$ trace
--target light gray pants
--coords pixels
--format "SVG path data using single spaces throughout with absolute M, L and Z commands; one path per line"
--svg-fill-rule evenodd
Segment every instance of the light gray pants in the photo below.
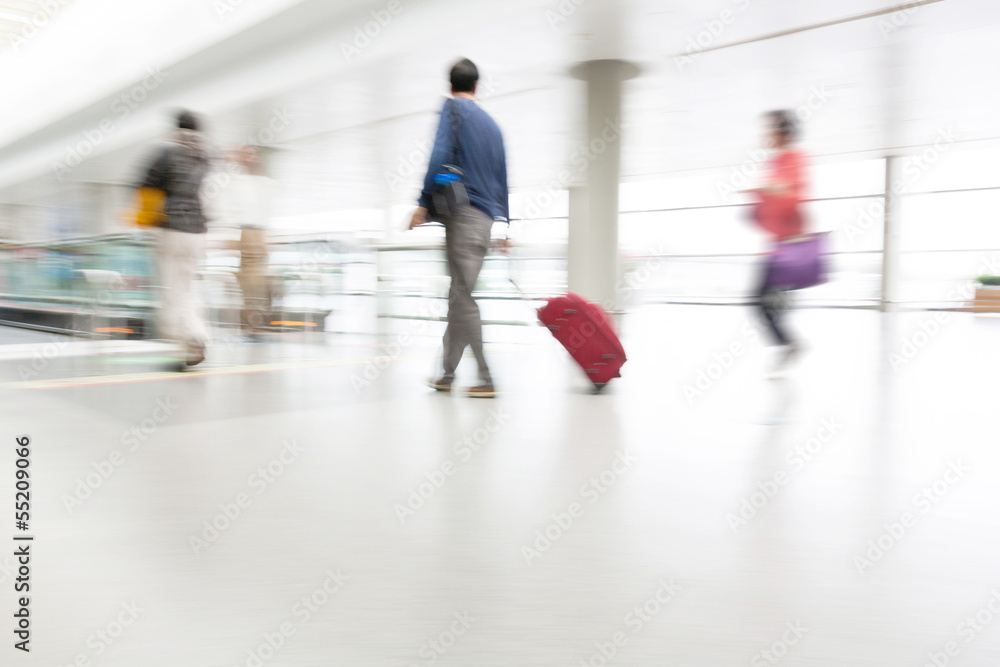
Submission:
M 181 343 L 189 353 L 193 350 L 203 349 L 208 339 L 207 327 L 201 315 L 201 307 L 195 287 L 200 262 L 205 253 L 205 234 L 186 233 L 169 229 L 161 229 L 158 251 L 160 278 L 163 286 L 159 324 L 161 337 Z
M 471 346 L 478 364 L 480 377 L 485 384 L 493 384 L 483 351 L 482 324 L 479 308 L 472 295 L 489 247 L 493 220 L 475 207 L 468 206 L 460 209 L 446 224 L 446 250 L 451 283 L 449 294 L 448 324 L 444 337 L 444 378 L 453 380 L 458 365 L 467 346 Z

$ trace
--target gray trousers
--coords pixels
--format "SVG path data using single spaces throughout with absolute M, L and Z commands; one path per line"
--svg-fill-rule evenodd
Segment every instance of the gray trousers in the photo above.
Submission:
M 444 337 L 444 378 L 453 380 L 458 365 L 467 346 L 471 346 L 478 364 L 480 377 L 484 383 L 491 384 L 492 380 L 483 352 L 482 323 L 479 308 L 472 295 L 489 247 L 493 220 L 480 210 L 468 205 L 460 209 L 455 216 L 446 222 L 446 249 L 451 284 L 449 294 L 448 324 Z

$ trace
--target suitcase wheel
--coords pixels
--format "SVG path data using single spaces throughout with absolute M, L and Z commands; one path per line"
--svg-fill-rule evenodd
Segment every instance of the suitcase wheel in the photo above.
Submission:
M 594 383 L 595 393 L 601 393 L 607 385 L 607 383 Z

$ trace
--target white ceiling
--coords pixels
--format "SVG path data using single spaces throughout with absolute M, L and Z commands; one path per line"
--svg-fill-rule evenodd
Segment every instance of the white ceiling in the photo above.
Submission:
M 53 22 L 56 18 L 73 0 L 0 0 L 0 49 L 11 49 L 18 50 Z
M 331 205 L 353 208 L 385 201 L 385 176 L 429 134 L 444 87 L 444 69 L 458 54 L 476 59 L 494 90 L 483 102 L 506 130 L 514 186 L 535 189 L 555 176 L 582 140 L 584 87 L 567 73 L 574 63 L 593 57 L 626 57 L 642 66 L 642 75 L 626 84 L 623 176 L 629 181 L 740 164 L 758 141 L 760 112 L 815 103 L 803 137 L 811 153 L 834 160 L 863 159 L 892 147 L 916 147 L 931 142 L 943 128 L 969 143 L 1000 137 L 1000 93 L 994 82 L 1000 65 L 1000 4 L 992 0 L 947 0 L 895 15 L 889 14 L 726 48 L 729 44 L 894 7 L 884 0 L 587 0 L 563 22 L 558 8 L 575 6 L 571 0 L 402 0 L 403 10 L 361 55 L 347 62 L 341 48 L 388 0 L 244 1 L 242 18 L 231 16 L 221 22 L 209 3 L 192 0 L 76 0 L 62 18 L 62 39 L 82 28 L 104 31 L 100 40 L 40 43 L 26 70 L 0 69 L 0 84 L 19 93 L 0 103 L 7 118 L 0 136 L 0 196 L 10 199 L 15 183 L 52 184 L 46 169 L 71 140 L 99 121 L 113 97 L 135 83 L 150 63 L 161 62 L 172 78 L 134 116 L 123 122 L 75 177 L 90 181 L 128 180 L 150 140 L 164 129 L 163 109 L 185 104 L 210 114 L 217 139 L 233 142 L 268 120 L 274 109 L 292 109 L 296 121 L 275 143 L 286 153 L 287 175 Z M 713 48 L 679 67 L 676 57 L 698 38 Z M 99 29 L 100 7 L 123 12 L 123 19 Z M 899 99 L 898 120 L 887 129 L 887 99 Z M 53 66 L 72 51 L 78 64 Z M 45 190 L 17 187 L 17 197 Z M 391 196 L 409 199 L 406 189 Z

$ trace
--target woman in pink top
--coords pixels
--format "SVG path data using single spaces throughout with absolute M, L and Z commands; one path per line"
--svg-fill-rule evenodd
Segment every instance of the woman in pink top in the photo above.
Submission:
M 768 127 L 768 147 L 775 151 L 766 168 L 766 181 L 762 187 L 748 192 L 758 198 L 754 218 L 758 225 L 776 241 L 787 239 L 803 233 L 804 217 L 801 208 L 806 188 L 806 168 L 804 155 L 792 146 L 797 134 L 797 128 L 794 116 L 790 111 L 771 111 L 766 116 Z M 756 307 L 759 308 L 775 342 L 784 349 L 778 365 L 785 365 L 801 350 L 801 346 L 789 333 L 783 325 L 782 316 L 788 307 L 787 292 L 773 287 L 770 282 L 770 258 L 768 258 L 757 289 L 754 294 Z

